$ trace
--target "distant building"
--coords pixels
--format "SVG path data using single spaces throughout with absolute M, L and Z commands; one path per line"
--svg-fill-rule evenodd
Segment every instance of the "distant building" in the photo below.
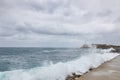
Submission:
M 84 44 L 80 47 L 83 48 L 89 48 L 91 47 L 87 44 Z
M 84 44 L 79 48 L 96 48 L 96 45 L 92 44 Z

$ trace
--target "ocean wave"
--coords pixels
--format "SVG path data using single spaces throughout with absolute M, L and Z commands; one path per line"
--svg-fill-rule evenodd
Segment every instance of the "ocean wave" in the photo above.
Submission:
M 68 75 L 73 73 L 74 71 L 77 74 L 83 75 L 85 73 L 89 71 L 89 69 L 93 68 L 97 68 L 99 66 L 103 63 L 112 59 L 119 55 L 120 54 L 114 53 L 109 53 L 111 49 L 107 49 L 109 50 L 104 50 L 102 54 L 100 53 L 96 53 L 98 54 L 93 53 L 86 55 L 83 56 L 75 60 L 66 62 L 59 62 L 55 64 L 51 63 L 51 64 L 46 66 L 33 68 L 31 69 L 26 69 L 16 70 L 10 71 L 0 72 L 0 80 L 65 80 L 65 77 Z

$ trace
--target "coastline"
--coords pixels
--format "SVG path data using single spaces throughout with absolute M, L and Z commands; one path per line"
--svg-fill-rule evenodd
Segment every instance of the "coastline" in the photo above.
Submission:
M 109 61 L 104 63 L 100 66 L 97 68 L 92 70 L 85 74 L 80 77 L 80 78 L 74 80 L 119 80 L 120 78 L 120 66 L 119 68 L 120 64 L 119 62 L 120 60 L 120 56 L 118 56 L 113 59 Z

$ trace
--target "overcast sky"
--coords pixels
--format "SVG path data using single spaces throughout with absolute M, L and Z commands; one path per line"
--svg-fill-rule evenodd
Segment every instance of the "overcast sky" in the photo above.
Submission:
M 120 0 L 0 0 L 0 46 L 3 47 L 12 47 L 16 46 L 21 47 L 21 46 L 26 47 L 24 46 L 33 47 L 78 47 L 82 44 L 86 42 L 89 43 L 99 43 L 116 44 L 120 45 Z

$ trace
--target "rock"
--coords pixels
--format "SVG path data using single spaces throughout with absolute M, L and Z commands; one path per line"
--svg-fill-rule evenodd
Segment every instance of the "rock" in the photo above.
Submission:
M 96 48 L 101 49 L 107 49 L 112 48 L 115 49 L 110 52 L 120 52 L 120 46 L 114 45 L 101 44 L 91 44 L 96 46 Z
M 89 71 L 93 70 L 93 68 L 90 68 Z
M 72 73 L 72 75 L 68 75 L 65 80 L 78 80 L 79 76 L 80 77 L 82 76 L 75 73 Z

